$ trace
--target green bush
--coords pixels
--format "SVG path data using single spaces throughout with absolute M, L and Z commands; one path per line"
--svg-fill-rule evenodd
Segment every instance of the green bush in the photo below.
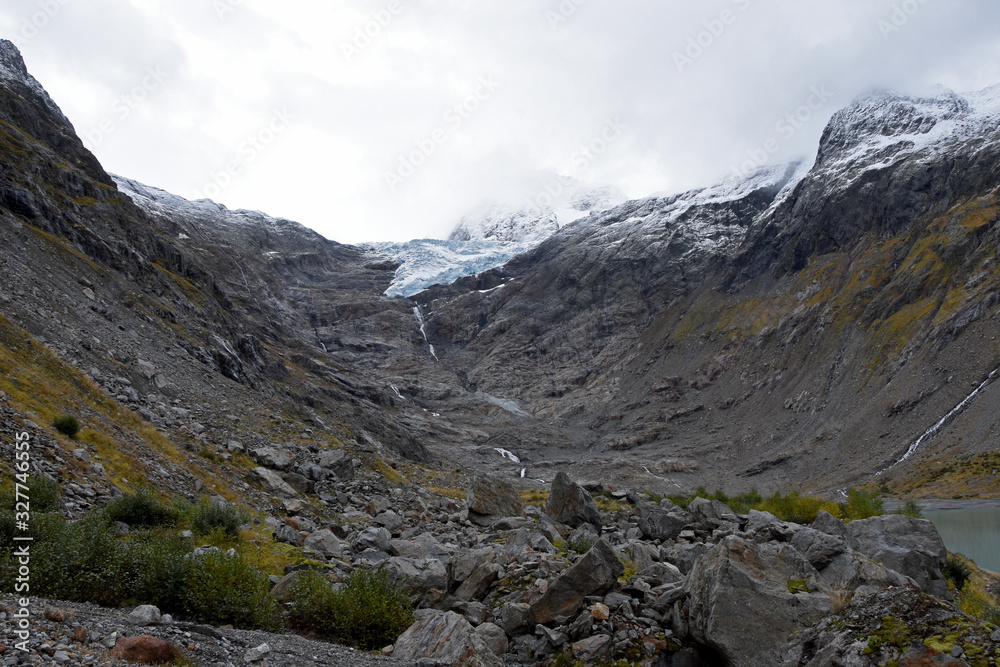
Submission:
M 972 575 L 972 570 L 962 557 L 956 554 L 948 553 L 943 573 L 946 579 L 954 584 L 956 591 L 962 591 L 966 583 Z
M 903 506 L 898 509 L 896 513 L 913 518 L 923 518 L 923 511 L 917 502 L 913 500 L 908 500 Z
M 596 543 L 597 537 L 585 534 L 581 534 L 580 536 L 574 539 L 566 539 L 566 545 L 567 549 L 580 554 L 586 554 Z
M 193 620 L 215 624 L 230 624 L 242 628 L 275 630 L 280 628 L 281 618 L 277 603 L 270 594 L 271 584 L 266 575 L 241 556 L 229 556 L 222 552 L 215 552 L 194 558 L 195 562 L 187 577 L 184 610 Z
M 247 523 L 251 517 L 247 512 L 236 506 L 226 503 L 213 502 L 209 504 L 196 506 L 191 513 L 194 532 L 199 535 L 207 535 L 216 529 L 220 530 L 228 537 L 235 539 L 239 537 L 239 527 Z
M 141 488 L 135 493 L 126 493 L 114 499 L 103 508 L 102 515 L 110 522 L 122 522 L 134 528 L 152 528 L 162 526 L 172 526 L 176 524 L 179 517 L 178 510 L 161 502 L 151 490 Z
M 349 576 L 342 587 L 336 589 L 322 573 L 308 572 L 302 575 L 292 588 L 291 595 L 293 601 L 289 619 L 292 627 L 302 631 L 312 632 L 321 637 L 363 649 L 374 650 L 392 643 L 413 623 L 413 606 L 408 594 L 380 568 L 372 570 L 359 569 Z
M 22 486 L 22 494 L 27 495 L 31 513 L 40 513 L 56 511 L 60 508 L 60 488 L 58 482 L 49 477 L 40 475 L 30 475 L 27 485 L 28 489 L 26 494 Z M 0 486 L 0 510 L 13 510 L 17 501 L 15 479 L 7 479 Z
M 858 490 L 852 488 L 848 490 L 848 499 L 846 503 L 842 503 L 842 506 L 845 518 L 852 520 L 864 519 L 884 514 L 883 502 L 877 492 L 870 493 Z
M 74 439 L 80 430 L 81 426 L 77 418 L 71 415 L 62 415 L 53 420 L 52 425 L 57 431 L 65 435 L 71 439 Z

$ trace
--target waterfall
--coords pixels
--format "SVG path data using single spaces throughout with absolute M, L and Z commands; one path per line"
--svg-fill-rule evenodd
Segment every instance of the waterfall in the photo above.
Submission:
M 428 344 L 430 353 L 436 361 L 438 359 L 434 346 L 429 343 L 425 328 L 425 322 L 421 312 L 419 306 L 414 306 L 413 311 L 418 322 L 420 331 L 424 339 Z

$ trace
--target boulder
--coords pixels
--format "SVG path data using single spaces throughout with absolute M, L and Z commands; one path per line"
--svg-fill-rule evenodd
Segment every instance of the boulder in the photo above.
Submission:
M 709 550 L 709 547 L 704 544 L 676 543 L 660 549 L 660 561 L 670 563 L 674 565 L 685 575 L 689 573 L 693 567 L 697 559 Z
M 508 481 L 493 475 L 485 474 L 478 474 L 474 479 L 467 491 L 466 500 L 469 513 L 469 520 L 480 526 L 487 526 L 498 519 L 506 517 L 523 517 L 523 505 L 519 494 L 515 486 Z
M 135 624 L 147 626 L 160 624 L 162 620 L 161 610 L 157 607 L 152 605 L 142 605 L 137 607 L 128 615 L 128 619 Z
M 325 451 L 320 454 L 317 462 L 319 466 L 331 472 L 339 481 L 346 482 L 354 481 L 355 475 L 355 469 L 353 460 L 349 453 L 343 450 L 330 450 Z
M 820 584 L 816 571 L 802 555 L 787 543 L 756 544 L 735 536 L 725 538 L 696 562 L 688 578 L 686 587 L 690 595 L 688 623 L 691 637 L 719 654 L 727 665 L 734 667 L 755 667 L 781 664 L 781 650 L 793 632 L 810 627 L 832 611 L 832 602 L 826 594 L 818 591 Z
M 292 455 L 289 452 L 271 447 L 263 447 L 251 450 L 251 456 L 256 462 L 265 467 L 275 470 L 284 470 L 289 467 L 293 459 Z
M 448 580 L 447 567 L 440 561 L 436 559 L 419 559 L 394 557 L 387 560 L 384 567 L 389 576 L 413 593 L 422 595 L 432 589 L 444 590 L 447 586 Z
M 405 664 L 417 664 L 422 660 L 436 660 L 439 665 L 470 667 L 501 667 L 502 662 L 492 651 L 483 636 L 477 636 L 470 623 L 458 613 L 432 610 L 422 610 L 418 620 L 397 639 L 393 652 L 393 658 Z
M 791 539 L 792 546 L 805 556 L 808 561 L 818 570 L 824 570 L 835 557 L 846 552 L 848 548 L 845 540 L 809 527 L 798 529 Z
M 297 581 L 303 576 L 305 570 L 298 570 L 289 573 L 276 583 L 271 590 L 271 594 L 274 599 L 282 603 L 292 601 L 291 594 L 292 589 Z
M 264 487 L 269 492 L 278 496 L 289 498 L 297 496 L 296 491 L 290 486 L 275 472 L 263 467 L 257 467 L 252 470 L 253 475 Z
M 515 636 L 524 633 L 534 626 L 534 621 L 531 613 L 530 606 L 524 603 L 507 603 L 500 607 L 499 624 L 509 636 Z
M 118 639 L 112 651 L 112 657 L 142 664 L 155 665 L 172 663 L 181 653 L 177 646 L 169 642 L 147 635 L 122 638 Z
M 273 531 L 275 538 L 278 542 L 290 544 L 296 546 L 302 546 L 303 540 L 302 535 L 296 530 L 287 524 L 283 524 Z
M 848 535 L 848 530 L 844 523 L 826 511 L 820 510 L 810 527 L 833 536 L 846 538 Z
M 303 544 L 304 548 L 317 552 L 327 559 L 340 558 L 350 554 L 351 550 L 350 545 L 339 539 L 330 529 L 323 529 L 310 534 L 305 540 Z
M 379 527 L 372 527 L 364 530 L 355 537 L 351 544 L 358 553 L 370 549 L 389 553 L 392 549 L 391 542 L 391 534 L 385 528 Z
M 390 509 L 383 512 L 374 517 L 374 521 L 385 528 L 393 534 L 398 534 L 403 524 L 403 519 L 397 513 Z
M 504 552 L 511 554 L 519 554 L 529 550 L 532 551 L 554 554 L 558 553 L 558 549 L 542 535 L 529 528 L 524 527 L 519 529 L 508 541 L 504 546 Z
M 509 647 L 509 642 L 508 638 L 502 629 L 498 626 L 492 623 L 481 623 L 475 630 L 475 635 L 481 639 L 491 650 L 495 655 L 500 656 L 506 654 Z
M 555 521 L 573 527 L 588 524 L 594 526 L 599 533 L 602 525 L 600 514 L 590 494 L 581 486 L 573 482 L 565 472 L 559 472 L 552 483 L 550 495 L 544 509 L 545 513 Z
M 604 594 L 614 588 L 620 575 L 624 573 L 624 566 L 606 541 L 601 538 L 588 553 L 554 580 L 539 600 L 532 604 L 530 610 L 536 622 L 542 624 L 550 622 L 558 616 L 568 616 L 578 611 L 587 596 Z
M 245 652 L 243 659 L 246 663 L 253 664 L 265 660 L 266 656 L 271 652 L 270 646 L 266 643 L 263 643 L 253 648 L 252 648 Z
M 458 551 L 455 555 L 452 561 L 451 574 L 451 584 L 450 588 L 455 589 L 471 576 L 474 571 L 482 565 L 488 562 L 492 562 L 496 555 L 496 549 L 491 546 L 479 549 Z
M 687 511 L 693 515 L 697 520 L 702 521 L 708 520 L 715 521 L 725 521 L 736 522 L 738 521 L 736 513 L 730 508 L 720 501 L 697 497 L 688 506 Z
M 855 550 L 912 579 L 924 590 L 934 595 L 947 595 L 947 586 L 941 571 L 946 562 L 947 550 L 934 525 L 929 520 L 917 519 L 897 514 L 890 514 L 852 522 L 846 526 L 849 543 Z
M 656 506 L 642 508 L 638 523 L 639 528 L 647 539 L 651 540 L 674 541 L 680 533 L 689 523 L 688 518 L 676 513 L 667 511 Z
M 391 547 L 399 556 L 418 559 L 425 558 L 435 558 L 446 564 L 452 563 L 453 558 L 450 552 L 438 542 L 431 533 L 422 533 L 412 540 L 396 539 L 391 540 Z
M 468 578 L 464 580 L 456 591 L 455 596 L 460 599 L 467 601 L 482 600 L 489 590 L 493 583 L 497 581 L 499 572 L 501 567 L 493 563 L 484 563 L 477 568 Z

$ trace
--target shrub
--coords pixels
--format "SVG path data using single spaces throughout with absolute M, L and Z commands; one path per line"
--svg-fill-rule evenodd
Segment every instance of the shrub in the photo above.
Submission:
M 277 603 L 270 594 L 271 585 L 268 577 L 240 555 L 230 556 L 220 551 L 189 559 L 194 561 L 187 578 L 185 593 L 184 610 L 193 620 L 215 624 L 231 624 L 238 627 L 254 629 L 280 629 L 281 619 Z
M 307 572 L 298 579 L 291 592 L 293 602 L 289 620 L 293 628 L 314 633 L 321 637 L 371 651 L 392 643 L 413 623 L 413 606 L 408 594 L 380 568 L 373 570 L 359 569 L 349 576 L 342 587 L 334 587 L 327 577 L 317 572 Z
M 586 534 L 582 534 L 575 538 L 566 539 L 566 548 L 578 554 L 586 554 L 596 543 L 597 537 Z
M 250 519 L 250 515 L 240 508 L 228 503 L 214 502 L 206 505 L 199 505 L 192 510 L 192 522 L 194 532 L 199 535 L 206 535 L 217 529 L 222 531 L 227 537 L 235 539 L 239 536 L 239 527 L 247 523 Z
M 103 508 L 102 515 L 111 523 L 119 521 L 127 524 L 131 527 L 144 528 L 151 528 L 161 526 L 172 526 L 176 524 L 179 517 L 178 510 L 161 502 L 151 490 L 141 488 L 135 494 L 127 493 L 113 500 Z
M 943 569 L 943 573 L 946 579 L 954 584 L 956 591 L 962 591 L 966 583 L 972 575 L 972 570 L 964 558 L 957 554 L 948 553 L 945 565 Z
M 855 520 L 864 519 L 884 514 L 883 503 L 877 492 L 871 493 L 854 489 L 848 489 L 848 499 L 846 503 L 842 505 L 845 517 L 850 520 Z
M 27 485 L 28 489 L 27 494 L 30 508 L 33 513 L 53 512 L 59 509 L 60 491 L 58 482 L 50 477 L 38 475 L 32 475 L 29 479 Z M 14 508 L 16 499 L 16 488 L 14 479 L 6 479 L 0 488 L 0 507 L 5 510 Z
M 898 509 L 896 513 L 913 518 L 922 518 L 923 514 L 922 510 L 917 502 L 913 500 L 908 500 L 903 506 Z
M 77 418 L 71 415 L 62 415 L 53 420 L 52 425 L 57 431 L 65 435 L 71 439 L 74 439 L 80 430 L 81 426 Z

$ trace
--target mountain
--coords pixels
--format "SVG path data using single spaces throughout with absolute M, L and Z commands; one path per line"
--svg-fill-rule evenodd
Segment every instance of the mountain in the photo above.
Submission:
M 851 484 L 875 482 L 898 492 L 979 493 L 998 401 L 991 381 L 1000 362 L 992 330 L 997 302 L 998 89 L 918 99 L 882 90 L 862 97 L 830 119 L 814 163 L 777 166 L 690 192 L 618 203 L 618 193 L 571 184 L 540 213 L 493 204 L 461 221 L 450 241 L 411 242 L 409 250 L 363 247 L 337 244 L 292 221 L 202 201 L 192 202 L 104 171 L 8 45 L 3 47 L 0 215 L 3 225 L 1 310 L 13 375 L 79 382 L 89 388 L 81 416 L 106 427 L 100 439 L 151 463 L 149 469 L 117 463 L 117 472 L 190 485 L 195 477 L 252 496 L 260 491 L 228 457 L 228 442 L 283 448 L 307 458 L 328 447 L 346 446 L 371 461 L 491 470 L 529 480 L 550 480 L 556 471 L 666 492 L 705 486 L 834 492 Z M 62 392 L 42 403 L 0 376 L 0 388 L 42 419 L 71 406 Z M 168 438 L 150 440 L 145 428 L 112 420 L 105 398 Z M 57 365 L 22 362 L 20 339 Z M 910 458 L 878 475 L 919 444 Z
M 590 214 L 611 208 L 627 199 L 622 192 L 612 186 L 590 186 L 570 177 L 544 172 L 535 176 L 527 187 L 520 203 L 513 204 L 490 201 L 461 219 L 447 240 L 423 239 L 400 243 L 373 243 L 364 245 L 400 263 L 395 279 L 386 294 L 392 296 L 411 296 L 433 285 L 450 283 L 462 277 L 476 274 L 502 265 L 516 255 L 533 248 L 564 226 Z

